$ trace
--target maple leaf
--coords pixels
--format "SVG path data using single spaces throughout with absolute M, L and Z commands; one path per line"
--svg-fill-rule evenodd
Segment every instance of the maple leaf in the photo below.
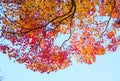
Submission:
M 14 57 L 14 60 L 21 64 L 24 63 L 26 66 L 26 68 L 43 73 L 45 72 L 48 73 L 59 70 L 60 69 L 64 69 L 71 65 L 72 63 L 71 59 L 74 55 L 76 61 L 85 63 L 90 64 L 94 63 L 96 60 L 96 56 L 99 55 L 103 55 L 107 52 L 110 51 L 115 52 L 118 47 L 120 44 L 119 30 L 120 26 L 120 8 L 119 10 L 120 5 L 119 0 L 2 0 L 4 4 L 5 8 L 4 18 L 2 18 L 3 24 L 3 25 L 0 30 L 0 51 L 7 54 L 12 60 Z M 56 40 L 59 39 L 63 39 L 62 41 L 58 40 L 61 43 L 55 44 Z M 9 44 L 7 44 L 8 42 L 9 40 Z

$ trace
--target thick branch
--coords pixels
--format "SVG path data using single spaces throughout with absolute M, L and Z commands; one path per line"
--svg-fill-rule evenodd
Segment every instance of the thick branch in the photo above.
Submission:
M 61 16 L 54 18 L 48 22 L 48 23 L 43 26 L 37 27 L 32 29 L 23 27 L 21 27 L 27 30 L 25 32 L 21 32 L 21 33 L 25 33 L 23 34 L 28 33 L 34 30 L 41 28 L 45 28 L 46 27 L 51 23 L 55 21 L 56 21 L 56 20 L 61 18 L 62 19 L 57 22 L 61 22 L 71 16 L 69 14 L 72 12 L 73 8 L 73 3 L 69 11 L 69 12 Z M 17 26 L 15 22 L 10 19 L 5 15 L 6 17 L 9 21 Z M 21 23 L 16 22 L 19 24 Z M 15 33 L 15 32 L 14 31 L 14 33 Z M 17 33 L 16 32 L 16 34 L 17 34 Z
M 69 38 L 64 41 L 60 47 L 61 49 L 65 43 L 70 40 L 71 36 L 72 36 L 72 32 L 71 28 L 72 26 L 72 22 L 74 15 L 76 11 L 76 4 L 74 0 L 72 0 L 72 3 L 74 7 L 73 13 L 69 16 L 72 16 L 70 26 L 70 34 Z

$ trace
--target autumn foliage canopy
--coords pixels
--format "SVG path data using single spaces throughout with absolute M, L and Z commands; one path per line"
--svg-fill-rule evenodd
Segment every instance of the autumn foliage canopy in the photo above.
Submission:
M 118 47 L 120 44 L 120 0 L 4 0 L 0 3 L 4 5 L 4 13 L 1 13 L 5 16 L 2 18 L 3 24 L 2 28 L 0 30 L 0 51 L 9 56 L 9 58 L 14 60 L 16 62 L 21 63 L 19 64 L 23 63 L 27 66 L 25 67 L 35 71 L 37 71 L 41 73 L 48 73 L 59 70 L 60 69 L 64 69 L 71 65 L 73 63 L 72 62 L 71 58 L 75 57 L 74 58 L 77 62 L 91 64 L 95 62 L 96 60 L 96 56 L 106 54 L 107 51 L 115 52 Z M 64 38 L 66 40 L 60 40 Z M 56 41 L 60 42 L 56 44 Z

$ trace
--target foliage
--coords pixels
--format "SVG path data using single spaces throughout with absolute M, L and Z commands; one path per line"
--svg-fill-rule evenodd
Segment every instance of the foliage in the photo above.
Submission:
M 5 39 L 1 42 L 0 47 L 0 51 L 4 53 L 8 54 L 9 58 L 11 58 L 20 63 L 25 63 L 26 67 L 32 70 L 37 71 L 44 73 L 44 72 L 49 73 L 53 71 L 56 71 L 60 69 L 64 69 L 72 64 L 72 62 L 70 58 L 73 57 L 79 62 L 83 62 L 89 64 L 91 64 L 96 61 L 96 56 L 99 55 L 103 55 L 107 52 L 110 51 L 115 52 L 117 48 L 120 44 L 119 27 L 120 29 L 120 0 L 3 0 L 6 10 L 4 14 L 3 22 L 3 26 L 2 26 L 0 38 Z M 56 40 L 60 35 L 69 35 L 69 37 L 64 40 L 61 45 L 57 45 L 54 43 Z M 10 44 L 2 43 L 6 40 L 6 41 L 10 42 Z

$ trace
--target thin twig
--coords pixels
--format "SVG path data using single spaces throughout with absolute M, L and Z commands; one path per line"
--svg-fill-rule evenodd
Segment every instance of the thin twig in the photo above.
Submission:
M 110 16 L 107 22 L 107 24 L 104 31 L 101 33 L 100 38 L 101 38 L 106 31 L 109 26 L 110 21 L 112 17 L 111 16 L 113 12 L 113 8 L 114 9 L 116 5 L 116 1 L 114 0 L 114 5 L 110 14 Z

